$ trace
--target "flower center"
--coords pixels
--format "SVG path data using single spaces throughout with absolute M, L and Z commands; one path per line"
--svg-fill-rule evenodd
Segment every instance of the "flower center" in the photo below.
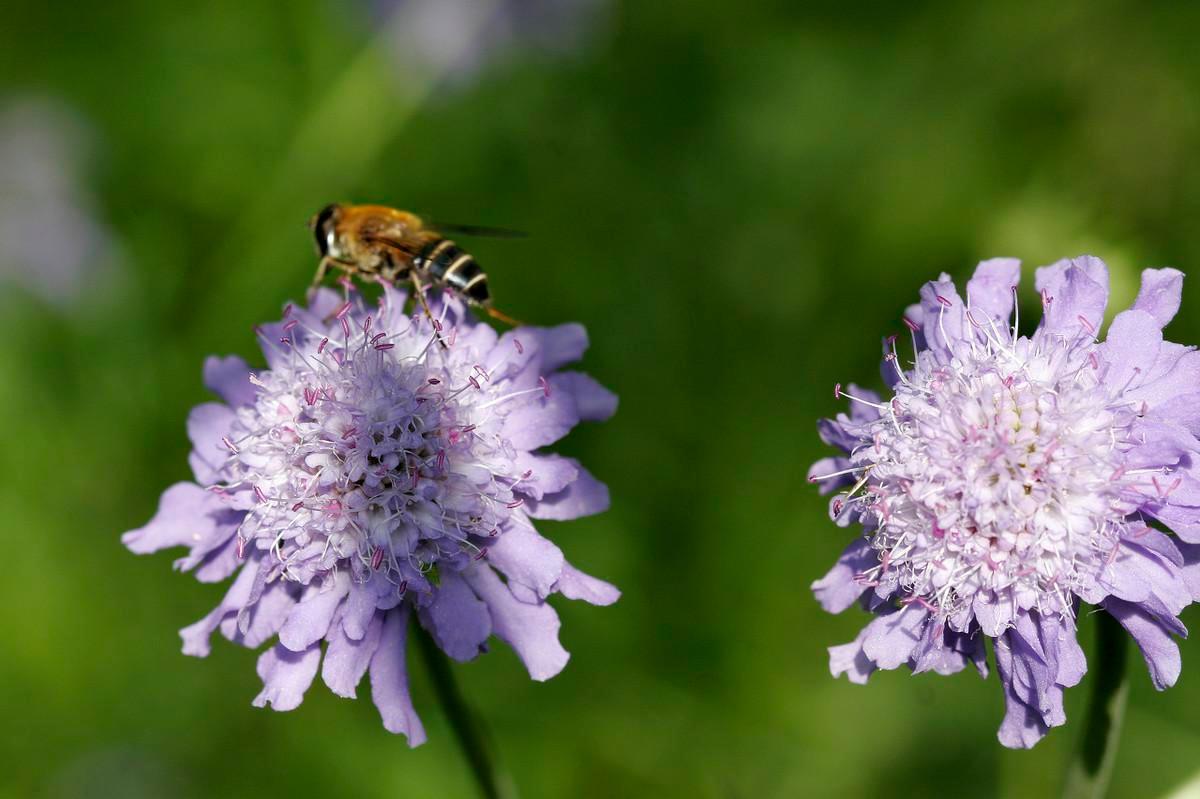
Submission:
M 233 453 L 231 484 L 252 485 L 256 500 L 239 532 L 242 540 L 273 551 L 285 577 L 304 581 L 346 559 L 358 579 L 379 571 L 403 590 L 436 578 L 436 567 L 465 568 L 486 546 L 513 513 L 511 457 L 500 438 L 480 436 L 475 428 L 490 418 L 488 407 L 477 396 L 490 394 L 482 367 L 459 363 L 423 343 L 414 353 L 392 347 L 393 337 L 372 329 L 368 328 L 336 347 L 296 329 L 279 362 L 256 378 L 260 388 L 255 405 L 240 410 L 228 443 Z
M 1119 446 L 1125 439 L 1133 415 L 1112 406 L 1108 390 L 1100 383 L 1092 343 L 1037 342 L 1021 337 L 1014 342 L 962 345 L 948 365 L 927 351 L 919 353 L 914 369 L 902 375 L 893 399 L 866 431 L 872 442 L 852 455 L 853 464 L 864 469 L 863 513 L 877 526 L 872 545 L 880 552 L 880 563 L 862 578 L 904 592 L 964 632 L 982 605 L 1070 613 L 1072 589 L 1098 576 L 1115 550 L 1124 515 L 1115 505 L 1124 480 Z

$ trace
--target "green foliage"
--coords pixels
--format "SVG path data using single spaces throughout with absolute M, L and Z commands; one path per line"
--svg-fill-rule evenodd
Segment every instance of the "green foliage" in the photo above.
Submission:
M 613 421 L 575 431 L 564 445 L 612 488 L 610 513 L 545 530 L 581 568 L 618 584 L 626 595 L 611 609 L 559 602 L 570 666 L 550 683 L 531 683 L 507 647 L 454 671 L 492 729 L 525 797 L 943 796 L 1031 796 L 1054 792 L 1081 721 L 1087 685 L 1069 694 L 1070 723 L 1029 753 L 1002 751 L 994 738 L 1003 702 L 996 678 L 878 675 L 866 689 L 829 678 L 824 647 L 852 639 L 865 617 L 824 615 L 807 590 L 847 543 L 804 474 L 821 452 L 813 422 L 840 409 L 830 390 L 836 381 L 877 384 L 878 338 L 898 329 L 903 306 L 940 270 L 962 277 L 981 257 L 1019 255 L 1029 267 L 1087 251 L 1109 259 L 1119 304 L 1132 299 L 1140 267 L 1170 264 L 1199 275 L 1200 243 L 1191 224 L 1200 200 L 1200 61 L 1193 41 L 1200 10 L 1179 4 L 880 4 L 876 7 L 684 0 L 620 5 L 570 58 L 516 53 L 474 83 L 447 90 L 417 68 L 398 68 L 360 5 L 343 1 L 160 4 L 120 0 L 57 11 L 41 3 L 9 4 L 0 31 L 0 89 L 60 97 L 83 113 L 97 134 L 88 184 L 124 252 L 125 281 L 74 309 L 56 309 L 9 285 L 0 299 L 0 413 L 8 438 L 0 452 L 5 640 L 0 666 L 0 795 L 222 796 L 470 796 L 470 779 L 416 657 L 413 692 L 431 743 L 413 752 L 383 731 L 369 702 L 342 702 L 318 684 L 295 713 L 253 710 L 255 655 L 219 640 L 207 662 L 181 656 L 176 630 L 205 614 L 225 590 L 170 571 L 171 555 L 136 558 L 119 546 L 118 533 L 147 521 L 163 488 L 187 477 L 184 417 L 205 396 L 199 370 L 205 354 L 235 352 L 259 362 L 250 328 L 304 292 L 316 263 L 303 221 L 330 200 L 381 201 L 441 218 L 531 230 L 528 240 L 472 242 L 502 309 L 534 323 L 585 322 L 594 341 L 585 368 L 622 396 Z M 1200 649 L 1186 644 L 1184 680 L 1167 697 L 1154 694 L 1138 663 L 1112 796 L 1149 796 L 1185 779 L 1200 747 Z M 1171 338 L 1200 342 L 1200 294 L 1190 282 Z

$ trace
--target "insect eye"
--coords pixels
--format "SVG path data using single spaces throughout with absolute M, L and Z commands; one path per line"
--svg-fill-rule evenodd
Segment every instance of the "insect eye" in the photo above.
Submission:
M 333 204 L 325 206 L 312 220 L 312 230 L 319 254 L 323 257 L 329 254 L 329 250 L 333 244 L 335 233 L 334 229 L 337 206 Z

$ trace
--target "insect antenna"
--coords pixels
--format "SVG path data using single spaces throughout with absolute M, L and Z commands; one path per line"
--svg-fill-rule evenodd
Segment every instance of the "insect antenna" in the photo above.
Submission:
M 484 311 L 491 317 L 503 323 L 512 327 L 521 327 L 523 323 L 490 306 L 483 306 Z

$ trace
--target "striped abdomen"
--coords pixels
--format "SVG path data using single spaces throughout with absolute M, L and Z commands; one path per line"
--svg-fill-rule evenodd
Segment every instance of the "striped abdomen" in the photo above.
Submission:
M 436 285 L 451 289 L 473 303 L 486 304 L 490 299 L 486 275 L 471 255 L 463 250 L 451 240 L 442 238 L 431 241 L 420 250 L 413 261 L 413 267 L 422 273 Z

